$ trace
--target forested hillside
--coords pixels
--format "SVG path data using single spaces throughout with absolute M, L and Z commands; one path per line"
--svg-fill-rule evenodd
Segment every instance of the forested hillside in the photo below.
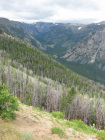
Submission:
M 57 61 L 61 63 L 75 72 L 83 76 L 100 83 L 105 84 L 105 63 L 104 58 L 105 60 L 104 53 L 105 48 L 104 45 L 105 41 L 104 40 L 105 36 L 104 35 L 105 26 L 104 22 L 93 24 L 86 25 L 84 24 L 70 24 L 56 23 L 38 22 L 31 24 L 21 22 L 11 21 L 7 19 L 3 18 L 0 18 L 0 27 L 1 27 L 10 35 L 14 37 L 17 37 L 30 44 L 40 49 L 46 53 L 50 55 Z
M 95 124 L 97 128 L 104 129 L 105 129 L 104 125 L 103 125 L 105 122 L 104 118 L 105 104 L 104 98 L 105 100 L 105 88 L 104 86 L 87 79 L 73 72 L 54 60 L 49 56 L 45 54 L 39 50 L 37 48 L 30 45 L 12 37 L 11 37 L 1 30 L 0 39 L 0 81 L 3 83 L 7 83 L 11 93 L 15 96 L 19 98 L 20 101 L 26 104 L 41 108 L 50 111 L 62 111 L 67 119 L 71 120 L 72 119 L 80 119 L 86 123 L 86 124 L 91 125 Z
M 96 23 L 92 24 L 60 24 L 43 23 L 28 24 L 17 22 L 13 22 L 15 23 L 26 30 L 42 44 L 43 51 L 49 54 L 55 59 L 61 63 L 74 71 L 79 74 L 95 81 L 105 84 L 105 56 L 104 58 L 105 48 L 105 22 Z
M 62 65 L 54 60 L 49 56 L 43 53 L 36 48 L 28 44 L 24 43 L 20 42 L 22 41 L 17 40 L 14 38 L 10 38 L 9 36 L 5 35 L 1 35 L 0 38 L 0 49 L 5 51 L 5 53 L 1 55 L 4 55 L 4 57 L 7 57 L 13 61 L 15 61 L 22 65 L 22 66 L 27 68 L 27 72 L 28 70 L 32 70 L 34 74 L 45 77 L 50 78 L 53 80 L 57 81 L 66 85 L 67 86 L 71 87 L 74 86 L 79 90 L 83 90 L 83 92 L 91 91 L 91 93 L 94 91 L 100 92 L 99 91 L 105 87 L 100 85 L 96 83 L 81 76 L 73 72 Z M 12 65 L 15 67 L 19 66 L 18 65 L 18 63 L 16 66 L 15 62 L 13 63 L 12 61 Z M 100 86 L 97 86 L 98 85 Z
M 88 77 L 88 78 L 105 84 L 105 66 L 105 59 L 104 55 L 105 47 L 105 39 L 104 41 L 105 35 L 104 36 L 105 28 L 105 24 L 98 23 L 96 24 L 85 25 L 81 24 L 68 24 L 60 26 L 55 26 L 51 27 L 49 31 L 42 34 L 37 35 L 36 37 L 43 45 L 46 49 L 45 52 L 51 55 L 52 57 L 77 73 L 81 74 L 83 76 Z

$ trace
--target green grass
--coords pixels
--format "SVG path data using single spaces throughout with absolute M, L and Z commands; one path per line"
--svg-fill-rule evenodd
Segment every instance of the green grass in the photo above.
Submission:
M 53 112 L 50 114 L 49 112 L 45 111 L 43 111 L 39 108 L 32 107 L 32 109 L 38 112 L 38 116 L 37 115 L 32 114 L 32 116 L 39 120 L 39 118 L 37 117 L 39 116 L 42 117 L 42 114 L 48 115 L 50 118 L 50 119 L 55 126 L 62 126 L 63 129 L 68 128 L 66 127 L 71 128 L 72 128 L 77 131 L 80 132 L 81 132 L 85 133 L 89 135 L 89 134 L 96 135 L 96 136 L 98 139 L 99 140 L 105 140 L 105 131 L 103 130 L 99 130 L 92 126 L 87 126 L 83 121 L 79 120 L 67 121 L 69 120 L 64 120 L 64 116 L 62 112 L 58 111 L 59 112 Z M 53 127 L 52 129 L 51 127 L 51 132 L 54 134 L 58 134 L 60 136 L 65 136 L 65 134 L 64 130 L 60 129 L 62 128 L 57 127 Z M 24 133 L 24 138 L 25 136 L 25 135 L 29 135 L 31 133 L 26 134 L 28 133 Z
M 7 120 L 9 121 L 4 121 L 1 123 L 0 121 L 0 140 L 13 140 L 11 139 L 16 140 L 17 140 L 21 138 L 21 134 L 15 129 L 11 122 L 12 121 Z
M 84 124 L 85 123 L 80 120 L 74 120 L 72 121 L 65 121 L 61 123 L 62 125 L 63 126 L 72 128 L 77 131 L 84 132 L 84 133 L 96 135 L 98 138 L 98 140 L 105 140 L 105 131 L 103 130 L 99 130 L 91 126 L 88 126 Z
M 34 136 L 32 132 L 28 131 L 25 131 L 21 136 L 22 140 L 34 140 Z
M 89 134 L 95 134 L 99 131 L 98 130 L 92 127 L 85 125 L 83 121 L 79 120 L 74 120 L 72 121 L 65 121 L 61 124 L 64 125 L 65 125 L 65 126 L 73 128 L 75 130 L 83 132 Z
M 34 114 L 31 115 L 36 118 L 38 120 L 39 120 L 38 116 Z
M 100 130 L 98 133 L 98 140 L 105 140 L 105 131 L 104 130 Z
M 52 135 L 53 134 L 58 134 L 60 136 L 65 136 L 65 132 L 60 128 L 58 127 L 55 127 L 51 128 Z
M 55 119 L 56 122 L 60 125 L 61 124 L 59 120 L 60 119 Z
M 52 112 L 52 115 L 56 118 L 60 119 L 64 119 L 64 116 L 62 112 L 58 111 L 59 112 Z
M 32 107 L 33 110 L 41 112 L 39 111 L 42 111 L 42 109 L 38 108 Z

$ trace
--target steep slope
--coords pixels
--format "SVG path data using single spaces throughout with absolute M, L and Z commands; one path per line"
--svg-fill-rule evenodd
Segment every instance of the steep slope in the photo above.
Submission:
M 101 28 L 100 26 L 99 28 L 100 25 L 94 25 L 92 26 L 93 25 L 89 26 L 91 29 L 91 30 L 87 36 L 84 36 L 85 38 L 81 40 L 75 45 L 73 47 L 73 51 L 72 48 L 69 48 L 66 52 L 66 54 L 62 57 L 65 58 L 67 61 L 80 62 L 80 64 L 86 64 L 91 63 L 91 64 L 96 62 L 97 66 L 98 67 L 100 67 L 98 68 L 105 70 L 103 69 L 105 68 L 98 65 L 98 61 L 99 63 L 103 63 L 105 58 L 103 54 L 104 54 L 105 48 L 105 25 L 101 25 Z
M 38 41 L 33 37 L 25 30 L 21 27 L 17 25 L 9 20 L 5 18 L 0 18 L 0 27 L 4 29 L 7 33 L 13 37 L 17 37 L 22 40 L 26 42 L 36 46 L 37 47 L 42 48 L 41 44 L 38 42 L 40 41 Z
M 37 22 L 32 24 L 24 23 L 15 21 L 11 21 L 14 23 L 25 29 L 25 30 L 33 36 L 36 37 L 36 36 L 44 33 L 48 31 L 49 31 L 50 27 L 57 26 L 55 25 L 60 25 L 60 23 L 54 23 L 56 24 L 52 23 L 42 22 Z
M 56 53 L 56 50 L 59 49 L 60 52 L 57 52 L 59 58 L 60 57 L 64 56 L 65 55 L 63 54 L 68 55 L 64 57 L 69 57 L 69 54 L 67 53 L 70 49 L 75 51 L 75 48 L 80 48 L 81 50 L 81 52 L 79 51 L 78 53 L 83 53 L 84 51 L 84 55 L 86 53 L 83 49 L 82 51 L 81 44 L 82 46 L 82 47 L 86 48 L 90 50 L 89 48 L 87 48 L 86 43 L 89 47 L 89 44 L 87 41 L 92 41 L 89 39 L 93 39 L 94 40 L 93 44 L 90 43 L 92 46 L 91 48 L 94 49 L 91 51 L 95 50 L 94 46 L 93 45 L 101 45 L 98 43 L 102 43 L 104 44 L 103 40 L 104 38 L 104 31 L 105 25 L 103 24 L 92 24 L 88 25 L 72 24 L 67 24 L 65 25 L 61 25 L 63 26 L 58 25 L 58 26 L 51 27 L 49 31 L 41 35 L 37 36 L 38 39 L 43 43 L 44 43 L 45 48 L 47 49 L 51 46 L 49 45 L 53 45 L 53 53 Z M 70 59 L 72 60 L 70 61 L 79 61 L 76 57 L 76 59 L 74 58 L 75 60 Z M 88 59 L 87 59 L 85 63 L 89 62 Z M 83 58 L 81 58 L 80 61 L 84 61 L 83 60 Z M 77 46 L 78 44 L 80 45 L 79 47 Z M 84 43 L 83 45 L 80 43 Z M 92 55 L 90 54 L 89 54 L 90 56 Z M 71 50 L 70 52 L 72 53 Z M 59 48 L 57 48 L 58 46 Z M 82 63 L 84 62 L 80 62 Z
M 8 35 L 7 34 L 2 32 L 0 36 L 0 82 L 4 83 L 8 83 L 8 87 L 11 93 L 15 96 L 23 103 L 44 109 L 50 112 L 55 111 L 62 111 L 67 119 L 71 120 L 74 119 L 80 119 L 86 123 L 86 124 L 91 125 L 96 124 L 96 127 L 101 129 L 105 129 L 103 125 L 105 122 L 104 116 L 105 112 L 105 88 L 104 86 L 94 82 L 76 74 L 51 58 L 51 57 L 45 54 L 36 48 L 30 45 L 28 45 L 12 37 L 12 38 Z
M 58 119 L 53 117 L 53 115 L 45 111 L 41 111 L 41 110 L 37 108 L 33 108 L 32 106 L 28 106 L 20 104 L 20 111 L 15 113 L 17 114 L 17 116 L 16 120 L 9 122 L 11 121 L 5 121 L 0 119 L 0 140 L 7 140 L 5 139 L 11 140 L 15 139 L 16 140 L 24 140 L 28 139 L 33 140 L 44 140 L 48 139 L 53 140 L 66 140 L 70 139 L 77 140 L 89 140 L 91 139 L 98 140 L 97 133 L 98 135 L 98 131 L 101 135 L 101 131 L 99 131 L 93 128 L 87 127 L 84 124 L 84 128 L 80 128 L 78 127 L 77 126 L 78 130 L 76 130 L 75 125 L 75 120 L 74 122 L 70 122 L 72 125 L 71 127 L 64 125 L 67 121 L 68 123 L 69 121 L 62 119 Z M 52 134 L 51 129 L 51 128 L 55 127 L 60 129 L 66 134 L 64 135 Z M 84 130 L 85 126 L 87 129 L 87 132 Z M 81 124 L 83 123 L 78 121 L 78 125 L 80 122 Z M 91 132 L 88 130 L 91 129 Z M 88 134 L 86 133 L 88 132 Z
M 65 67 L 59 63 L 55 61 L 49 56 L 43 53 L 36 48 L 21 42 L 22 41 L 16 41 L 15 38 L 11 38 L 4 34 L 0 36 L 0 50 L 4 50 L 6 53 L 7 54 L 3 53 L 4 57 L 8 57 L 9 58 L 15 62 L 15 61 L 21 64 L 29 70 L 32 70 L 34 74 L 36 74 L 40 76 L 51 78 L 53 80 L 57 81 L 66 85 L 67 86 L 75 86 L 77 89 L 81 90 L 84 86 L 84 89 L 85 92 L 94 90 L 93 89 L 92 86 L 96 84 L 92 81 L 78 75 Z M 97 89 L 97 90 L 101 90 L 99 89 L 102 88 L 101 84 Z M 96 91 L 96 86 L 94 87 Z M 15 64 L 12 65 L 15 66 Z M 17 63 L 16 65 L 18 65 Z
M 57 26 L 51 27 L 49 31 L 41 35 L 35 37 L 43 44 L 43 45 L 46 49 L 45 52 L 46 52 L 65 65 L 80 74 L 96 81 L 98 81 L 104 83 L 105 83 L 105 76 L 104 78 L 105 72 L 105 59 L 104 55 L 105 51 L 105 24 L 101 23 L 97 23 L 97 24 L 84 25 L 72 24 L 69 25 L 69 24 L 61 26 Z M 95 72 L 95 73 L 93 72 L 94 70 Z
M 67 62 L 69 65 L 69 62 L 74 62 L 75 66 L 78 64 L 80 64 L 79 68 L 80 67 L 82 66 L 83 69 L 88 73 L 90 72 L 93 76 L 90 75 L 90 78 L 95 79 L 93 80 L 99 81 L 105 83 L 105 76 L 104 78 L 105 72 L 105 59 L 104 55 L 105 51 L 105 26 L 103 23 L 102 25 L 98 24 L 96 25 L 89 25 L 86 27 L 90 29 L 89 34 L 85 37 L 84 35 L 84 39 L 83 39 L 73 46 L 73 48 L 68 48 L 64 55 L 61 58 Z M 79 70 L 78 68 L 77 72 Z
M 29 24 L 15 21 L 11 21 L 14 23 L 26 30 L 29 34 L 30 32 L 30 35 L 34 36 L 34 37 L 39 34 L 39 32 L 36 26 L 36 24 Z
M 102 22 L 94 24 L 87 25 L 79 24 L 60 24 L 46 23 L 40 22 L 33 24 L 27 24 L 18 22 L 14 22 L 26 30 L 41 43 L 43 47 L 39 48 L 44 50 L 43 51 L 51 55 L 55 59 L 74 71 L 88 78 L 105 84 L 105 61 L 104 52 L 105 48 L 104 46 L 105 42 L 104 35 L 105 26 L 104 22 Z

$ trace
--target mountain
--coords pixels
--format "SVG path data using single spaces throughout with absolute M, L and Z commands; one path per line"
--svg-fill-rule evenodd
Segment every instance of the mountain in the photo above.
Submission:
M 16 21 L 11 21 L 14 23 L 25 29 L 25 30 L 33 36 L 36 37 L 36 36 L 46 32 L 49 31 L 50 27 L 58 25 L 60 25 L 60 23 L 54 23 L 56 24 L 52 23 L 42 22 L 37 22 L 32 24 L 24 23 Z
M 0 18 L 0 27 L 6 31 L 6 33 L 7 33 L 13 37 L 16 37 L 24 41 L 25 42 L 29 43 L 35 46 L 43 49 L 41 44 L 40 44 L 38 40 L 37 40 L 32 36 L 25 30 L 21 27 L 17 25 L 11 21 L 5 18 Z
M 54 58 L 65 65 L 69 68 L 70 68 L 76 72 L 84 76 L 99 82 L 105 83 L 105 59 L 104 55 L 105 51 L 105 24 L 101 23 L 87 25 L 79 24 L 69 24 L 63 25 L 53 26 L 46 32 L 42 34 L 37 35 L 36 37 L 43 45 L 45 49 L 45 52 L 49 54 Z
M 35 75 L 36 73 L 36 75 L 49 78 L 55 81 L 57 81 L 67 86 L 73 86 L 77 88 L 78 90 L 82 90 L 85 92 L 89 91 L 93 92 L 93 88 L 95 91 L 97 87 L 97 93 L 100 89 L 100 88 L 104 89 L 104 86 L 102 86 L 99 84 L 100 85 L 96 87 L 95 85 L 97 85 L 96 83 L 81 76 L 80 76 L 72 71 L 51 58 L 50 56 L 42 52 L 35 47 L 15 39 L 16 38 L 11 38 L 7 35 L 3 34 L 1 34 L 0 39 L 0 50 L 1 50 L 7 53 L 3 53 L 3 56 L 12 60 L 11 65 L 17 68 L 18 66 L 19 65 L 23 67 L 27 68 L 27 70 L 32 70 Z M 94 88 L 91 87 L 94 85 Z M 16 65 L 15 63 L 16 60 Z M 84 86 L 84 91 L 83 89 Z M 1 53 L 2 55 L 2 52 Z
M 7 87 L 2 83 L 7 83 L 9 90 L 8 92 L 4 91 L 7 96 L 9 91 L 12 95 L 18 98 L 22 103 L 36 107 L 46 110 L 50 112 L 57 111 L 53 114 L 60 116 L 64 115 L 66 119 L 71 120 L 82 120 L 75 123 L 82 127 L 84 126 L 83 122 L 87 124 L 92 126 L 94 123 L 96 128 L 101 129 L 105 129 L 103 125 L 105 122 L 104 116 L 105 112 L 105 86 L 83 77 L 77 74 L 53 59 L 48 55 L 44 53 L 34 46 L 26 43 L 21 40 L 11 36 L 4 30 L 0 29 L 0 83 L 2 91 L 0 93 L 2 97 L 3 90 L 2 86 Z M 4 114 L 0 117 L 8 117 L 8 113 L 10 109 L 9 107 L 11 104 L 6 101 L 1 103 L 0 112 L 4 109 Z M 71 126 L 71 124 L 67 121 L 65 125 Z M 4 99 L 0 98 L 2 101 L 5 100 L 4 95 L 3 98 Z M 88 130 L 85 126 L 83 130 Z M 2 103 L 3 105 L 5 107 L 2 107 Z
M 105 84 L 105 59 L 104 55 L 105 51 L 105 22 L 103 21 L 99 23 L 89 24 L 76 24 L 78 23 L 72 24 L 67 24 L 53 23 L 37 22 L 33 24 L 29 24 L 17 22 L 13 22 L 16 24 L 28 32 L 28 33 L 39 41 L 41 45 L 40 49 L 52 56 L 55 59 L 61 63 L 74 71 L 79 74 L 95 81 Z

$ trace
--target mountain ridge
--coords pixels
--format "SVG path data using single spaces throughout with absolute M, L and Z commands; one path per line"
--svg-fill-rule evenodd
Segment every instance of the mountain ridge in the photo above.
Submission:
M 23 103 L 37 107 L 40 107 L 40 109 L 44 109 L 50 112 L 55 111 L 61 111 L 65 118 L 69 120 L 76 119 L 80 119 L 86 123 L 87 125 L 91 125 L 95 124 L 96 128 L 101 129 L 105 129 L 103 125 L 105 122 L 104 118 L 105 110 L 105 86 L 83 77 L 77 74 L 59 63 L 53 59 L 48 55 L 44 53 L 34 46 L 33 46 L 11 36 L 1 29 L 0 36 L 0 81 L 3 83 L 8 83 L 9 91 Z M 78 126 L 85 126 L 81 121 L 76 121 L 76 124 L 81 124 Z M 67 125 L 71 125 L 71 123 L 67 121 Z M 8 111 L 8 105 L 7 107 L 7 113 Z M 69 33 L 67 31 L 67 36 Z M 63 32 L 65 28 L 64 26 Z M 56 27 L 59 28 L 61 27 Z
M 6 31 L 6 33 L 7 33 L 13 37 L 19 38 L 19 39 L 23 40 L 23 41 L 31 44 L 42 49 L 43 49 L 42 46 L 39 41 L 34 38 L 36 37 L 31 36 L 28 32 L 18 25 L 15 24 L 8 19 L 4 18 L 0 18 L 0 27 Z
M 70 23 L 65 24 L 55 23 L 37 22 L 33 24 L 23 23 L 14 21 L 10 21 L 14 24 L 19 27 L 26 32 L 28 32 L 29 36 L 27 36 L 25 40 L 43 51 L 48 54 L 61 63 L 81 75 L 91 79 L 98 82 L 105 84 L 105 76 L 104 49 L 104 42 L 105 44 L 104 37 L 104 32 L 105 26 L 104 21 L 99 23 L 85 24 L 76 24 Z M 31 39 L 29 39 L 30 37 L 31 35 Z M 95 73 L 93 71 L 94 69 Z
M 92 67 L 95 67 L 96 71 L 101 73 L 105 72 L 105 66 L 104 59 L 105 61 L 104 54 L 104 46 L 105 42 L 104 37 L 105 23 L 104 25 L 102 21 L 101 25 L 100 23 L 88 24 L 90 25 L 67 24 L 49 27 L 51 28 L 46 32 L 42 34 L 37 35 L 36 37 L 43 45 L 45 49 L 44 52 L 48 53 L 49 54 L 54 58 L 64 64 L 69 64 L 65 66 L 71 67 L 68 65 L 72 64 L 70 62 L 74 63 L 74 64 L 76 68 L 76 63 L 77 63 L 84 67 L 84 64 L 89 66 L 87 67 L 91 67 L 88 69 L 88 71 L 91 75 L 91 77 L 92 79 L 103 83 L 105 76 L 103 79 L 101 75 L 100 74 L 99 78 L 92 77 L 92 72 L 91 69 L 93 69 Z M 85 71 L 85 69 L 83 69 L 83 74 Z

